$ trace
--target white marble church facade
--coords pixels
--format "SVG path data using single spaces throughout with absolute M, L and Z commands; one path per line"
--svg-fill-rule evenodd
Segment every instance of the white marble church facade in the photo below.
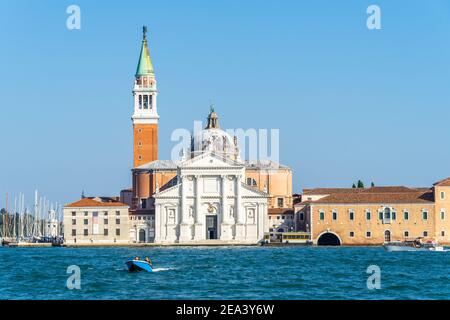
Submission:
M 212 151 L 207 151 L 188 160 L 181 162 L 178 168 L 178 184 L 170 188 L 155 194 L 155 242 L 163 244 L 180 243 L 200 243 L 213 241 L 239 244 L 256 243 L 264 238 L 264 232 L 268 232 L 267 194 L 244 184 L 245 170 L 245 165 L 238 161 L 229 159 Z

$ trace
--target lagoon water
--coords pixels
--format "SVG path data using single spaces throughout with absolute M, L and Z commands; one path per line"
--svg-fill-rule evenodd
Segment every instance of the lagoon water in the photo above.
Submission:
M 450 299 L 450 252 L 406 252 L 390 253 L 379 247 L 208 247 L 82 248 L 0 248 L 0 299 Z M 136 255 L 151 257 L 157 272 L 149 273 L 129 273 L 124 263 Z M 66 287 L 67 269 L 71 265 L 78 265 L 81 271 L 81 290 L 70 290 Z M 367 285 L 367 267 L 377 265 L 381 271 L 381 290 L 368 290 Z

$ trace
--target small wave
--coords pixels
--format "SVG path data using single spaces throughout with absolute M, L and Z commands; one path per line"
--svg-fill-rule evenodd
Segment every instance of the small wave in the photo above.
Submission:
M 152 269 L 153 272 L 157 272 L 166 271 L 174 270 L 174 268 L 156 268 Z

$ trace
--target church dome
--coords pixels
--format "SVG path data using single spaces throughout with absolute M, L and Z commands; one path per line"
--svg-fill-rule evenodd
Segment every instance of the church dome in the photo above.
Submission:
M 202 153 L 212 151 L 218 154 L 222 154 L 235 160 L 238 158 L 238 150 L 235 139 L 231 137 L 228 133 L 221 129 L 220 128 L 218 120 L 218 117 L 213 108 L 211 108 L 211 111 L 208 117 L 208 121 L 205 129 L 197 133 L 192 137 L 191 148 L 191 156 L 193 157 Z

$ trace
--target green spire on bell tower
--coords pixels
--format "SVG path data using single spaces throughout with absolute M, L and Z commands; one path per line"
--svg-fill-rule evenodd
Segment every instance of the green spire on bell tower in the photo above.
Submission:
M 136 72 L 136 77 L 145 76 L 153 76 L 154 74 L 153 66 L 151 60 L 148 47 L 147 40 L 147 27 L 143 25 L 143 38 L 139 61 Z

